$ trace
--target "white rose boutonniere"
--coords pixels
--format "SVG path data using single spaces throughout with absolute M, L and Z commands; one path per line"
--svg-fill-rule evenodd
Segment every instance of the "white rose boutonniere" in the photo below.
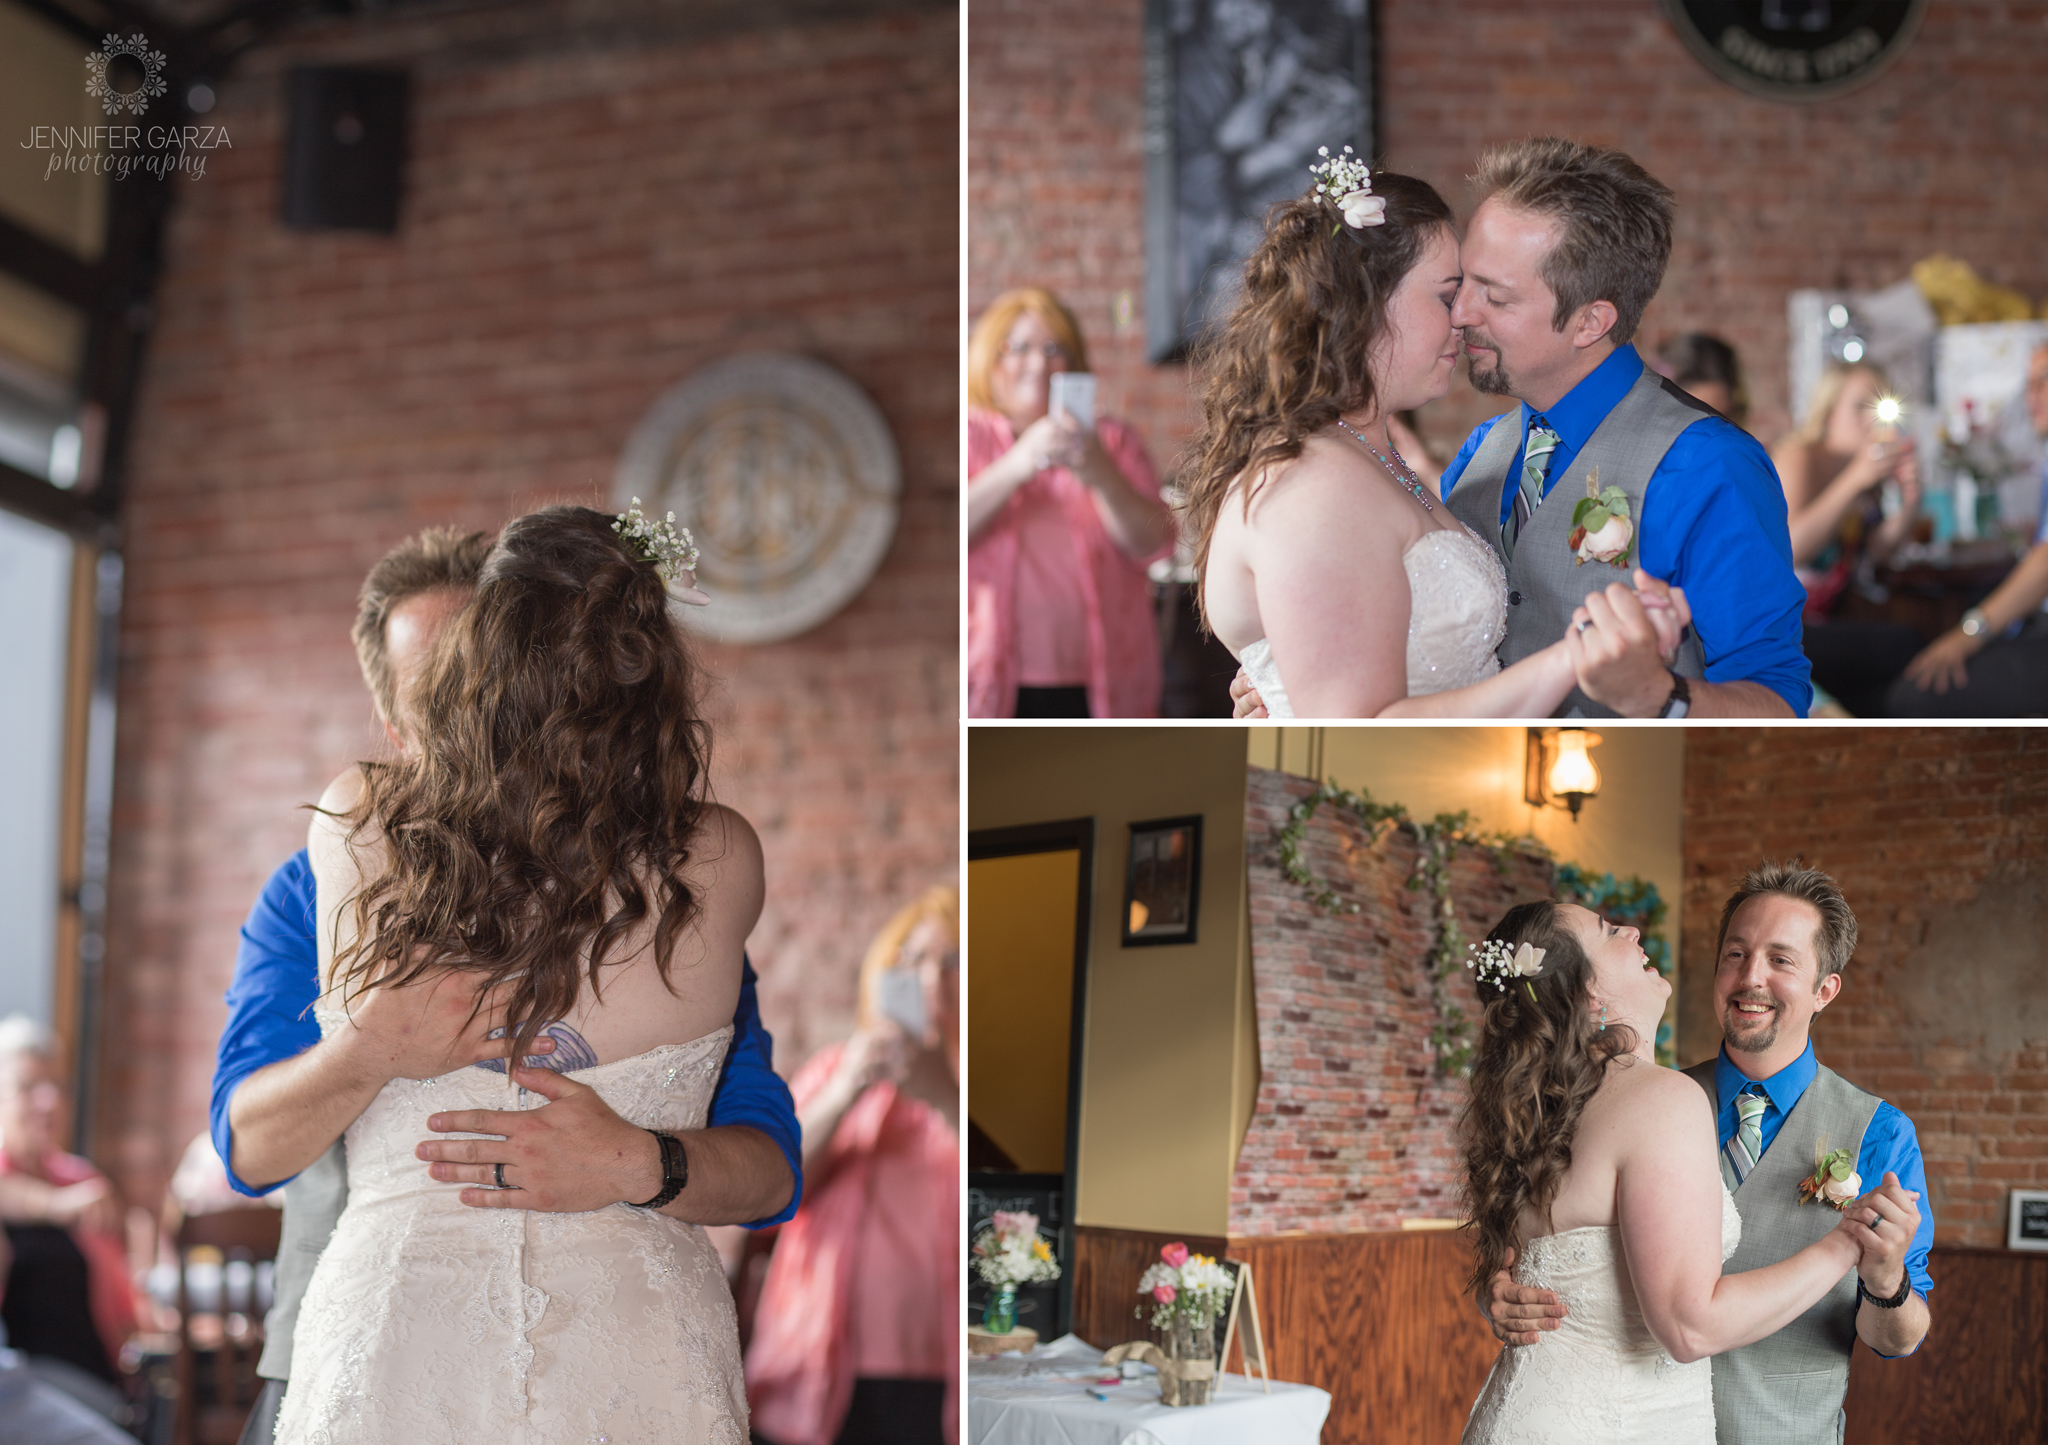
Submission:
M 1575 554 L 1575 566 L 1591 561 L 1611 564 L 1626 571 L 1634 548 L 1635 532 L 1628 495 L 1618 487 L 1599 488 L 1597 466 L 1587 477 L 1587 496 L 1575 505 L 1572 519 L 1574 525 L 1567 542 Z
M 1852 1151 L 1846 1148 L 1827 1151 L 1823 1140 L 1815 1149 L 1816 1168 L 1810 1176 L 1803 1178 L 1798 1186 L 1802 1204 L 1818 1200 L 1841 1212 L 1863 1192 L 1860 1177 L 1855 1171 Z

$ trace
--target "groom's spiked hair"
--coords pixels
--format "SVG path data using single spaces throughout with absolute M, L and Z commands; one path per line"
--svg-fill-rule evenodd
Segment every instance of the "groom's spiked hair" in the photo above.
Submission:
M 1545 136 L 1488 149 L 1481 157 L 1473 179 L 1489 197 L 1558 221 L 1562 234 L 1539 271 L 1556 298 L 1553 327 L 1561 331 L 1575 311 L 1596 300 L 1607 300 L 1616 307 L 1617 319 L 1609 334 L 1617 346 L 1631 341 L 1646 307 L 1659 288 L 1672 248 L 1673 193 L 1625 153 Z
M 1832 876 L 1799 862 L 1781 863 L 1767 861 L 1750 870 L 1723 907 L 1717 943 L 1717 959 L 1736 911 L 1745 903 L 1761 895 L 1780 895 L 1810 904 L 1819 916 L 1814 943 L 1817 958 L 1816 989 L 1827 976 L 1845 972 L 1859 937 L 1855 916 Z

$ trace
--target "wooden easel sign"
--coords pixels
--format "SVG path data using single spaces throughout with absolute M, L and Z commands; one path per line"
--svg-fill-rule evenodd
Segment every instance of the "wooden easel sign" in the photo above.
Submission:
M 1224 1339 L 1217 1357 L 1217 1369 L 1220 1374 L 1227 1370 L 1229 1352 L 1234 1337 L 1241 1349 L 1245 1378 L 1250 1379 L 1254 1367 L 1258 1371 L 1265 1393 L 1270 1393 L 1270 1373 L 1262 1336 L 1250 1263 L 1227 1260 L 1236 1267 L 1236 1281 L 1228 1313 Z M 1247 1327 L 1242 1335 L 1237 1332 L 1240 1307 L 1244 1313 Z

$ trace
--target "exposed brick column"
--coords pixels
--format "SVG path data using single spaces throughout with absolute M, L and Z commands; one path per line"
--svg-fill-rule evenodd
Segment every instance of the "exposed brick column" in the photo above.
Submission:
M 1369 845 L 1356 822 L 1332 807 L 1320 809 L 1308 827 L 1303 851 L 1314 873 L 1360 913 L 1324 914 L 1279 870 L 1277 839 L 1294 804 L 1314 790 L 1310 780 L 1254 767 L 1248 773 L 1247 834 L 1251 936 L 1261 1069 L 1259 1094 L 1231 1187 L 1231 1235 L 1395 1229 L 1405 1218 L 1455 1217 L 1459 1167 L 1454 1130 L 1466 1086 L 1437 1072 L 1428 1040 L 1438 1015 L 1431 1000 L 1427 960 L 1436 932 L 1431 894 L 1409 888 L 1418 850 L 1413 839 L 1395 829 Z M 1452 896 L 1465 937 L 1476 942 L 1514 902 L 1549 896 L 1549 864 L 1534 858 L 1516 859 L 1504 880 L 1488 856 L 1461 849 L 1452 866 Z M 1451 988 L 1458 1003 L 1473 1013 L 1468 974 Z

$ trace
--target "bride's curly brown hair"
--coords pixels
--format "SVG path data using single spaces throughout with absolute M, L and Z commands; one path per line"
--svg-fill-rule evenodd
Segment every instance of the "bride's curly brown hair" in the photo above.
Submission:
M 696 670 L 676 627 L 662 576 L 613 531 L 613 518 L 583 506 L 547 506 L 507 524 L 483 564 L 474 598 L 451 620 L 403 705 L 415 744 L 400 762 L 362 764 L 366 790 L 350 815 L 349 846 L 379 835 L 387 864 L 352 896 L 357 937 L 337 958 L 336 977 L 344 995 L 456 969 L 480 975 L 483 987 L 511 982 L 506 1018 L 515 1057 L 525 1057 L 541 1027 L 569 1016 L 586 976 L 596 993 L 602 967 L 651 915 L 656 968 L 667 985 L 676 940 L 699 906 L 683 875 L 707 802 L 710 729 L 697 715 Z
M 1299 456 L 1308 437 L 1333 423 L 1341 413 L 1372 405 L 1376 394 L 1367 359 L 1373 341 L 1385 327 L 1388 300 L 1440 230 L 1453 226 L 1452 210 L 1429 183 L 1405 175 L 1375 171 L 1371 191 L 1386 201 L 1385 224 L 1357 229 L 1341 223 L 1334 209 L 1312 194 L 1278 204 L 1267 213 L 1262 239 L 1244 266 L 1242 294 L 1225 322 L 1195 351 L 1194 364 L 1207 378 L 1203 431 L 1190 447 L 1181 474 L 1184 527 L 1196 540 L 1197 579 L 1205 578 L 1210 543 L 1219 512 L 1235 492 L 1249 508 L 1253 482 L 1263 471 Z
M 1545 1219 L 1572 1160 L 1572 1144 L 1584 1109 L 1600 1085 L 1610 1061 L 1635 1049 L 1635 1032 L 1623 1024 L 1597 1025 L 1588 1008 L 1593 966 L 1552 900 L 1516 904 L 1487 935 L 1512 949 L 1525 942 L 1545 952 L 1536 978 L 1476 982 L 1481 1005 L 1479 1035 L 1460 1132 L 1465 1161 L 1465 1191 L 1477 1258 L 1467 1287 L 1474 1292 L 1503 1267 L 1509 1249 L 1522 1253 L 1520 1218 L 1525 1208 Z

